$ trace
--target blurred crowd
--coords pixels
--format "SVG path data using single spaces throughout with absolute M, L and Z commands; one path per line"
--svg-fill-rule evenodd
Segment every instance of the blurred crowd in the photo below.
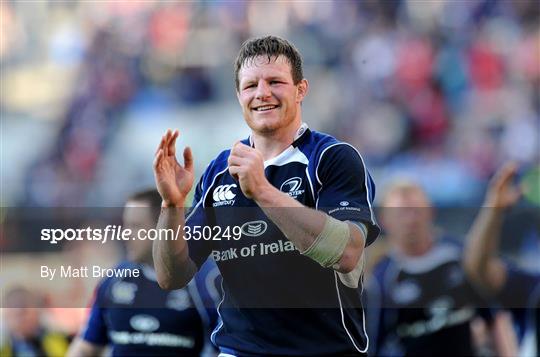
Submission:
M 151 1 L 77 2 L 1 2 L 3 43 L 0 49 L 4 90 L 0 99 L 5 130 L 15 134 L 3 144 L 7 152 L 21 148 L 23 134 L 35 144 L 25 148 L 18 162 L 6 162 L 4 205 L 59 206 L 119 205 L 128 190 L 153 183 L 149 166 L 154 148 L 162 131 L 172 125 L 190 133 L 190 128 L 199 125 L 218 127 L 220 131 L 202 133 L 195 139 L 204 143 L 195 153 L 199 172 L 223 142 L 214 136 L 238 137 L 227 123 L 237 123 L 242 116 L 235 102 L 232 63 L 241 42 L 252 36 L 270 33 L 288 38 L 299 47 L 305 62 L 305 74 L 311 84 L 304 117 L 313 129 L 329 132 L 353 144 L 362 152 L 379 186 L 398 174 L 420 181 L 437 205 L 478 205 L 487 180 L 501 163 L 511 158 L 527 166 L 539 163 L 540 32 L 537 3 L 531 0 L 509 1 L 486 0 L 426 2 L 391 0 L 383 1 L 290 2 L 222 1 L 186 2 Z M 127 150 L 114 149 L 114 144 L 138 124 L 146 128 L 122 143 L 147 148 L 149 153 L 133 159 Z M 188 109 L 188 115 L 177 114 Z

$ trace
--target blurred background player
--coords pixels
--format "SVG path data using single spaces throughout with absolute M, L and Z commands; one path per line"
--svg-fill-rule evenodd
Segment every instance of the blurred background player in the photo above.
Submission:
M 4 357 L 19 356 L 45 356 L 50 357 L 63 356 L 66 352 L 70 342 L 66 336 L 58 332 L 54 332 L 47 328 L 43 321 L 44 309 L 43 299 L 33 292 L 23 287 L 15 287 L 8 291 L 4 297 L 3 314 L 6 331 L 2 331 L 2 342 L 0 348 L 0 356 Z
M 467 356 L 477 354 L 471 331 L 471 323 L 479 316 L 476 306 L 481 306 L 482 301 L 468 282 L 462 268 L 462 250 L 459 244 L 448 237 L 445 233 L 436 230 L 433 221 L 433 210 L 430 200 L 419 185 L 405 181 L 392 184 L 383 196 L 383 211 L 381 222 L 386 231 L 390 249 L 389 253 L 374 267 L 373 276 L 368 285 L 369 321 L 368 328 L 373 331 L 370 335 L 374 345 L 370 353 L 374 355 L 434 355 Z M 377 309 L 374 304 L 380 304 Z
M 218 273 L 213 262 L 208 262 L 186 288 L 173 291 L 163 291 L 158 286 L 153 268 L 151 240 L 134 239 L 127 241 L 128 262 L 121 263 L 118 267 L 129 268 L 140 268 L 141 274 L 138 278 L 108 278 L 101 282 L 96 291 L 88 322 L 70 348 L 68 356 L 95 356 L 103 352 L 104 348 L 109 345 L 112 349 L 112 354 L 117 356 L 150 355 L 198 355 L 212 352 L 209 342 L 209 334 L 216 324 L 216 315 L 213 302 L 218 298 L 215 285 Z M 156 190 L 148 190 L 134 195 L 127 200 L 123 216 L 123 226 L 135 233 L 140 229 L 149 229 L 155 227 L 161 204 L 161 198 Z
M 493 179 L 488 189 L 485 202 L 468 237 L 465 253 L 465 268 L 470 280 L 485 293 L 497 299 L 503 306 L 511 309 L 515 312 L 522 313 L 525 308 L 526 330 L 525 341 L 530 343 L 525 343 L 522 351 L 524 356 L 537 356 L 540 352 L 540 274 L 527 271 L 504 261 L 499 255 L 499 243 L 504 215 L 506 211 L 517 203 L 521 195 L 521 189 L 514 181 L 518 166 L 510 162 L 502 168 Z

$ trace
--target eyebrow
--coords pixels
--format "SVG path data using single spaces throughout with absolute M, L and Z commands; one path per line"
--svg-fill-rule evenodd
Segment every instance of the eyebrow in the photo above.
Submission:
M 278 80 L 279 81 L 286 82 L 287 80 L 285 77 L 281 76 L 272 76 L 265 79 L 268 81 Z M 254 83 L 258 82 L 256 81 L 258 80 L 251 78 L 246 79 L 240 84 L 244 85 Z

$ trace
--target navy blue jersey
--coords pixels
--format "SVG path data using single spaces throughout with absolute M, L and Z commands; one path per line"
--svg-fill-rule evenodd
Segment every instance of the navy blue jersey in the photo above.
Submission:
M 214 282 L 220 278 L 214 263 L 209 260 L 186 288 L 172 291 L 164 291 L 158 286 L 153 267 L 127 262 L 119 264 L 119 268 L 140 269 L 141 273 L 139 277 L 104 279 L 97 288 L 88 321 L 81 335 L 83 339 L 91 343 L 101 345 L 110 345 L 114 356 L 153 355 L 200 355 L 208 340 L 210 331 L 215 327 L 217 318 L 216 312 L 211 310 L 212 302 L 218 297 Z
M 511 309 L 512 311 L 522 313 L 525 309 L 525 320 L 526 330 L 525 334 L 536 340 L 534 343 L 536 350 L 536 355 L 540 354 L 540 274 L 535 274 L 527 272 L 512 265 L 508 266 L 506 283 L 501 290 L 498 299 L 504 307 Z
M 376 345 L 369 354 L 378 355 L 439 355 L 462 356 L 474 355 L 469 325 L 477 313 L 476 307 L 481 301 L 466 279 L 461 263 L 461 247 L 456 243 L 446 238 L 435 242 L 429 252 L 420 257 L 405 257 L 393 252 L 384 258 L 375 266 L 372 277 L 367 285 L 368 311 L 370 331 Z
M 221 350 L 231 354 L 250 355 L 315 355 L 337 353 L 361 353 L 367 350 L 368 342 L 360 300 L 356 290 L 343 285 L 335 271 L 321 267 L 318 263 L 302 255 L 255 202 L 244 196 L 239 185 L 229 173 L 227 162 L 230 150 L 225 150 L 209 165 L 198 184 L 194 200 L 194 207 L 185 224 L 191 226 L 241 227 L 242 236 L 238 241 L 229 239 L 188 241 L 190 258 L 199 266 L 210 255 L 214 257 L 223 278 L 223 299 L 218 309 L 222 322 L 212 335 L 212 339 Z M 364 223 L 369 229 L 366 245 L 374 241 L 379 232 L 371 206 L 375 193 L 375 187 L 360 155 L 353 147 L 330 136 L 310 130 L 303 124 L 292 144 L 278 156 L 264 163 L 265 175 L 270 183 L 308 207 L 323 211 L 337 219 Z M 252 144 L 249 138 L 242 142 L 247 145 Z

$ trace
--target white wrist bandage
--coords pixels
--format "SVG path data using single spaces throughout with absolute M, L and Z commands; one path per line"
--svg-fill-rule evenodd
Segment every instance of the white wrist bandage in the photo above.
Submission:
M 323 229 L 309 248 L 302 253 L 304 255 L 314 260 L 324 267 L 328 268 L 334 266 L 339 261 L 350 238 L 350 229 L 347 223 L 328 216 Z

